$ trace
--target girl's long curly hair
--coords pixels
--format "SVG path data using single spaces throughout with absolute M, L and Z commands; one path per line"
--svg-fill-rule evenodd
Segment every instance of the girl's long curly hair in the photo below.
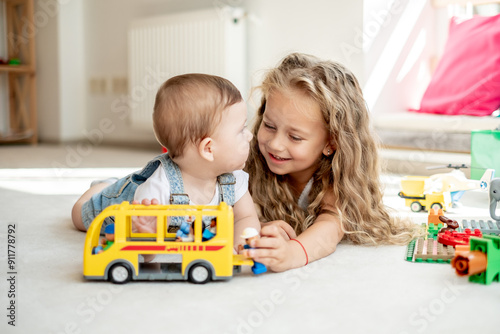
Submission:
M 358 81 L 350 71 L 338 63 L 299 53 L 293 53 L 284 58 L 280 65 L 267 73 L 260 88 L 263 94 L 261 105 L 257 112 L 247 169 L 250 176 L 250 191 L 263 221 L 283 220 L 289 223 L 298 234 L 306 230 L 315 220 L 320 213 L 327 212 L 336 216 L 347 238 L 355 243 L 364 244 L 380 244 L 384 243 L 405 244 L 420 233 L 410 221 L 391 216 L 382 202 L 383 195 L 379 178 L 378 146 L 370 127 L 369 116 Z M 264 158 L 258 148 L 257 135 L 264 115 L 267 98 L 272 91 L 288 91 L 297 89 L 305 93 L 319 104 L 322 115 L 335 151 L 332 156 L 323 156 L 313 177 L 313 186 L 310 192 L 307 210 L 301 209 L 297 203 L 298 199 L 291 188 L 286 175 L 277 175 L 270 171 Z M 334 212 L 325 210 L 324 205 L 325 196 L 335 199 Z

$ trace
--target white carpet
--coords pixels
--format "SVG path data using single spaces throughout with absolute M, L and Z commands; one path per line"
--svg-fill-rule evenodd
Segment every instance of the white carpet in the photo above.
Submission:
M 91 180 L 128 171 L 142 165 L 151 152 L 141 152 L 135 159 L 132 152 L 124 152 L 133 163 L 127 165 L 125 158 L 116 170 L 92 168 L 89 160 L 72 169 L 8 169 L 14 167 L 51 167 L 50 162 L 64 157 L 64 149 L 46 162 L 38 165 L 26 156 L 27 164 L 13 161 L 16 155 L 9 149 L 0 150 L 0 190 L 0 292 L 0 307 L 3 311 L 0 329 L 2 333 L 220 333 L 495 333 L 500 327 L 499 307 L 500 283 L 485 286 L 471 283 L 455 275 L 450 265 L 404 262 L 405 246 L 365 247 L 342 243 L 334 254 L 303 268 L 282 273 L 269 273 L 255 277 L 246 269 L 228 281 L 196 285 L 186 282 L 132 282 L 125 285 L 86 281 L 82 278 L 82 250 L 85 234 L 74 229 L 70 219 L 70 210 L 79 193 L 86 189 Z M 455 218 L 488 217 L 487 194 L 471 192 L 464 196 L 463 207 L 446 215 Z M 405 214 L 411 213 L 398 196 L 398 177 L 387 176 L 386 202 Z M 8 274 L 7 241 L 8 225 L 15 225 L 15 275 Z M 10 301 L 15 301 L 15 327 L 8 325 Z M 15 297 L 9 297 L 9 276 L 15 276 Z M 410 214 L 416 223 L 426 222 L 426 214 Z M 20 154 L 33 156 L 33 152 L 22 149 Z M 102 167 L 112 167 L 103 162 Z

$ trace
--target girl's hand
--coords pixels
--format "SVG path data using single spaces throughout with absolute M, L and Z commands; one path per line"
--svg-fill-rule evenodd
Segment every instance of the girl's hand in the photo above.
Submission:
M 261 238 L 253 241 L 250 246 L 257 249 L 249 249 L 248 255 L 256 261 L 264 264 L 271 270 L 275 272 L 281 272 L 292 268 L 297 267 L 295 256 L 294 242 L 289 240 L 289 237 L 284 237 L 282 233 L 283 230 L 280 228 L 280 224 L 271 224 L 273 225 L 263 227 L 261 230 Z
M 279 232 L 284 239 L 287 240 L 293 239 L 297 237 L 297 236 L 293 228 L 286 222 L 282 220 L 275 220 L 277 221 L 263 222 L 262 221 L 261 225 L 262 230 L 264 227 L 271 226 L 275 226 L 278 228 Z
M 156 233 L 156 217 L 150 216 L 132 216 L 132 232 L 137 233 Z M 131 204 L 141 204 L 149 206 L 150 205 L 158 205 L 159 201 L 156 199 L 148 200 L 150 199 L 143 199 L 141 203 L 135 200 Z

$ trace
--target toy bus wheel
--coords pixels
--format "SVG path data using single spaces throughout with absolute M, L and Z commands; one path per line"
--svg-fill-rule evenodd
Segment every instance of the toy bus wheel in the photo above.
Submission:
M 210 279 L 211 274 L 211 270 L 204 264 L 198 263 L 200 264 L 196 264 L 190 269 L 189 274 L 189 280 L 194 283 L 199 284 L 203 284 L 209 281 Z
M 109 272 L 109 277 L 110 281 L 117 284 L 121 284 L 125 283 L 129 281 L 131 277 L 130 272 L 127 266 L 123 264 L 116 264 L 111 267 L 111 268 Z
M 410 208 L 413 212 L 420 212 L 422 209 L 422 205 L 418 202 L 416 201 L 411 203 Z
M 434 210 L 438 209 L 442 209 L 442 205 L 439 203 L 434 203 L 429 207 Z

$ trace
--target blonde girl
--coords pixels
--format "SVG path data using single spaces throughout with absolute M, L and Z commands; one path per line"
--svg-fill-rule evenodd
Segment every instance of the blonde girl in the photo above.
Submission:
M 279 66 L 269 71 L 260 88 L 263 94 L 261 105 L 257 112 L 247 169 L 250 176 L 250 191 L 259 212 L 262 223 L 261 238 L 253 242 L 250 254 L 255 260 L 264 264 L 274 271 L 281 271 L 302 266 L 333 253 L 344 236 L 356 244 L 406 244 L 418 233 L 412 224 L 390 216 L 382 201 L 377 148 L 370 126 L 369 116 L 358 81 L 351 72 L 336 62 L 319 59 L 309 55 L 294 53 L 284 58 Z

